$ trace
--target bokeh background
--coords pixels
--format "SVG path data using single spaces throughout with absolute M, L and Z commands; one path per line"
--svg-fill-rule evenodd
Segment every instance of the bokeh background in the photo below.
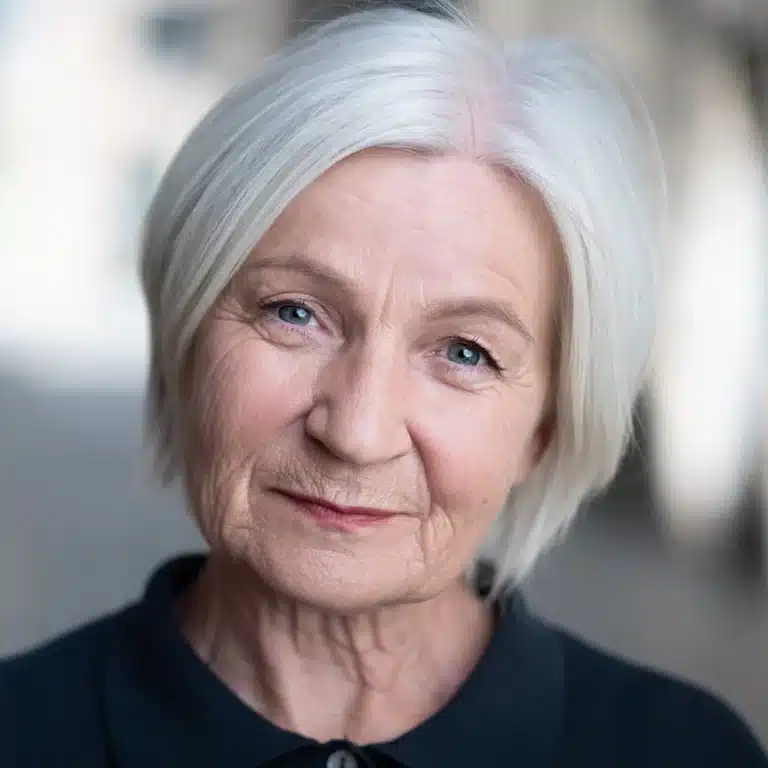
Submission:
M 172 553 L 202 546 L 176 491 L 153 486 L 141 446 L 142 391 L 147 355 L 145 316 L 135 274 L 142 215 L 173 150 L 207 107 L 299 28 L 337 13 L 340 4 L 293 0 L 0 0 L 0 655 L 16 651 L 135 598 L 152 568 Z M 655 120 L 669 176 L 670 225 L 661 259 L 662 286 L 659 337 L 651 379 L 638 411 L 638 438 L 615 485 L 585 510 L 569 538 L 542 561 L 527 589 L 538 610 L 601 646 L 698 681 L 729 699 L 768 744 L 768 376 L 765 154 L 768 117 L 768 2 L 764 0 L 479 0 L 474 4 L 497 32 L 506 36 L 555 35 L 581 38 L 604 50 L 636 85 Z

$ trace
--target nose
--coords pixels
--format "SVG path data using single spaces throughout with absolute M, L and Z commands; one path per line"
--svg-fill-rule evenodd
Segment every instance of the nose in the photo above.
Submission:
M 387 344 L 370 343 L 355 349 L 349 349 L 327 364 L 318 377 L 313 404 L 306 418 L 306 432 L 338 458 L 349 464 L 367 466 L 388 462 L 407 453 L 411 447 L 411 439 L 405 414 L 407 401 L 405 365 Z

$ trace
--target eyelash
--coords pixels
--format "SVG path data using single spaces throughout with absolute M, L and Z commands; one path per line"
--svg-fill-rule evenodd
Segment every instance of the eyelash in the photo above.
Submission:
M 281 321 L 276 312 L 283 306 L 293 306 L 301 308 L 310 313 L 315 320 L 317 320 L 317 312 L 310 306 L 302 300 L 296 299 L 282 299 L 280 300 L 271 302 L 264 304 L 260 307 L 260 312 L 267 315 L 272 319 L 280 321 L 283 326 L 292 331 L 296 331 L 303 334 L 305 326 L 294 325 Z
M 477 337 L 455 337 L 448 340 L 448 343 L 457 342 L 476 347 L 486 358 L 489 366 L 497 373 L 503 373 L 505 370 L 500 361 L 487 347 L 483 345 Z M 468 366 L 461 366 L 457 364 L 452 364 L 459 368 L 465 368 Z
M 444 340 L 445 344 L 458 343 L 476 347 L 479 352 L 486 358 L 488 366 L 496 373 L 506 372 L 497 356 L 476 337 L 466 337 L 456 336 Z M 318 314 L 306 303 L 298 299 L 283 299 L 262 305 L 261 311 L 267 314 L 273 319 L 279 320 L 275 312 L 282 306 L 290 305 L 302 308 L 311 313 L 316 320 Z M 281 324 L 292 332 L 297 332 L 306 336 L 305 326 L 298 326 L 287 323 L 281 321 Z M 465 373 L 467 369 L 471 370 L 476 366 L 464 366 L 446 359 L 447 363 L 455 370 Z

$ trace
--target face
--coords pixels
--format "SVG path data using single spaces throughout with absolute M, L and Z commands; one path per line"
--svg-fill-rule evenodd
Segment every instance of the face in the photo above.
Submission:
M 506 172 L 456 157 L 422 157 L 394 150 L 375 150 L 355 155 L 338 164 L 296 198 L 267 233 L 200 330 L 194 353 L 187 406 L 186 470 L 189 493 L 201 527 L 211 546 L 245 562 L 274 589 L 315 606 L 347 611 L 427 598 L 458 582 L 513 487 L 526 479 L 546 444 L 545 407 L 549 395 L 558 245 L 542 203 L 531 190 Z

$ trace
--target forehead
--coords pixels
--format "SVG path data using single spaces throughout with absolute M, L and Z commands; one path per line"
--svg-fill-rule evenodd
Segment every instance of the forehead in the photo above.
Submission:
M 557 237 L 544 205 L 537 192 L 507 171 L 458 156 L 425 156 L 402 150 L 374 150 L 363 151 L 340 162 L 297 196 L 276 222 L 256 252 L 275 249 L 289 257 L 298 253 L 329 262 L 338 270 L 350 272 L 361 284 L 386 274 L 405 295 L 417 284 L 420 291 L 465 290 L 470 293 L 520 292 L 533 299 L 553 283 Z

